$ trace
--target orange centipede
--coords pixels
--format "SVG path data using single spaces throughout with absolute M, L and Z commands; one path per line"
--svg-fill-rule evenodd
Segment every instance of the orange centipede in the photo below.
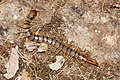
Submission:
M 31 28 L 29 26 L 32 21 L 37 15 L 37 11 L 35 10 L 31 10 L 26 19 L 24 23 L 24 26 L 23 26 L 25 33 L 26 33 L 29 40 L 38 42 L 39 43 L 44 42 L 54 46 L 57 48 L 58 48 L 72 57 L 76 58 L 77 60 L 81 61 L 81 60 L 96 66 L 98 67 L 99 66 L 98 62 L 91 58 L 87 56 L 82 53 L 76 51 L 69 47 L 63 43 L 53 38 L 47 36 L 41 35 L 38 36 L 38 35 L 33 34 L 29 28 Z

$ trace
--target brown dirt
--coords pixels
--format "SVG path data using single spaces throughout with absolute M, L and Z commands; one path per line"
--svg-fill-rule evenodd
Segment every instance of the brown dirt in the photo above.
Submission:
M 28 76 L 33 80 L 88 80 L 120 80 L 120 0 L 30 0 L 0 0 L 0 80 L 8 80 L 2 75 L 6 73 L 5 65 L 9 59 L 9 53 L 10 49 L 16 46 L 20 47 L 19 48 L 19 51 L 31 59 L 31 62 L 26 62 L 22 59 L 20 57 L 19 62 L 19 69 L 15 76 L 9 80 L 15 80 L 18 75 L 22 75 L 22 71 L 24 70 L 28 72 Z M 54 62 L 54 61 L 51 56 L 55 55 L 55 48 L 52 46 L 48 45 L 48 50 L 42 53 L 37 53 L 37 49 L 33 51 L 27 51 L 25 47 L 26 37 L 24 33 L 21 33 L 22 29 L 21 27 L 25 18 L 28 14 L 31 8 L 32 8 L 38 11 L 38 14 L 31 24 L 31 29 L 34 33 L 37 32 L 40 34 L 45 34 L 50 36 L 55 37 L 59 40 L 60 40 L 69 45 L 72 45 L 72 47 L 76 47 L 81 49 L 83 51 L 88 52 L 90 53 L 87 53 L 90 57 L 95 59 L 100 64 L 99 68 L 89 64 L 83 62 L 79 62 L 74 59 L 71 59 L 67 62 L 66 62 L 62 68 L 56 71 L 51 70 L 48 66 L 49 63 Z M 62 51 L 59 55 L 66 56 Z

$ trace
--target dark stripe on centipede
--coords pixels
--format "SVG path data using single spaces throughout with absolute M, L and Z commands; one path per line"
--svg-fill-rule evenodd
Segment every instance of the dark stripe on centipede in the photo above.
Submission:
M 32 20 L 32 18 L 29 14 L 27 17 L 28 18 L 31 20 Z
M 52 45 L 53 42 L 53 37 L 51 43 Z
M 67 47 L 66 52 L 68 51 L 69 47 Z
M 27 31 L 31 33 L 30 34 L 28 37 L 31 37 L 32 33 L 29 31 L 31 30 Z
M 65 45 L 62 45 L 62 49 L 63 49 Z M 62 44 L 61 42 L 60 44 Z
M 76 58 L 76 53 L 73 51 L 72 55 L 71 53 L 72 57 Z
M 30 38 L 31 36 L 32 40 L 30 41 L 34 41 L 35 36 L 31 33 L 30 32 L 30 36 L 27 37 Z
M 68 53 L 70 53 L 67 55 L 71 55 L 72 49 L 70 49 Z
M 79 58 L 80 54 L 78 54 L 77 58 Z
M 59 43 L 59 47 L 58 48 L 60 47 L 62 43 Z
M 74 57 L 76 57 L 77 52 L 76 50 Z
M 78 54 L 77 58 L 79 58 L 80 54 Z
M 76 56 L 76 55 L 78 51 L 75 51 L 75 55 L 74 56 Z M 78 58 L 79 56 L 77 56 Z M 79 55 L 79 54 L 78 55 Z
M 48 42 L 48 38 L 49 40 L 48 36 L 46 37 L 47 41 L 45 42 Z
M 55 40 L 55 44 L 53 45 L 56 45 L 57 41 L 58 40 Z
M 32 41 L 36 40 L 35 39 L 35 35 L 32 34 L 31 37 L 32 37 Z
M 35 35 L 33 35 L 33 40 L 32 41 L 36 40 L 35 39 Z
M 28 18 L 29 19 L 25 20 L 25 22 L 30 23 L 31 20 Z
M 28 31 L 26 32 L 25 30 L 25 33 L 31 32 L 30 31 L 27 27 Z M 31 33 L 30 34 L 31 36 Z
M 57 41 L 56 43 L 58 44 L 55 46 L 58 46 L 57 49 L 60 48 L 60 47 L 62 43 L 60 43 Z
M 72 50 L 71 48 L 70 51 L 70 55 L 72 51 Z
M 24 25 L 31 25 L 28 23 L 24 23 Z
M 84 57 L 85 57 L 85 55 L 81 55 Z
M 84 60 L 79 57 L 80 56 L 81 56 L 79 53 L 77 57 L 78 58 L 82 60 Z M 82 57 L 84 58 L 83 55 Z
M 29 27 L 23 27 L 23 29 L 29 29 Z
M 37 37 L 37 40 L 36 40 L 38 43 L 39 37 L 38 35 L 34 36 Z

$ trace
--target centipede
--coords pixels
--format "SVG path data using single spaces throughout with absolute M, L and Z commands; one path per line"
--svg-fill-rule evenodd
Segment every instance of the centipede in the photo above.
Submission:
M 29 27 L 34 18 L 37 16 L 37 11 L 35 10 L 30 10 L 30 11 L 26 18 L 24 22 L 24 26 L 23 27 L 24 31 L 27 35 L 27 37 L 30 41 L 34 41 L 38 43 L 40 43 L 44 42 L 50 45 L 52 45 L 56 48 L 58 48 L 65 53 L 66 53 L 72 57 L 73 57 L 79 61 L 83 61 L 96 66 L 99 67 L 99 65 L 97 61 L 91 58 L 86 55 L 84 55 L 84 54 L 73 49 L 69 47 L 65 44 L 54 38 L 48 36 L 42 35 L 37 35 L 33 33 L 32 32 L 30 29 L 30 27 Z

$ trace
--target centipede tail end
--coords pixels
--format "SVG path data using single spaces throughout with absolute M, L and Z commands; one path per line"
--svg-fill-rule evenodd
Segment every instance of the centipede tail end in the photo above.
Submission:
M 89 58 L 88 59 L 87 57 L 85 62 L 89 63 L 98 67 L 100 67 L 98 62 L 93 59 Z

